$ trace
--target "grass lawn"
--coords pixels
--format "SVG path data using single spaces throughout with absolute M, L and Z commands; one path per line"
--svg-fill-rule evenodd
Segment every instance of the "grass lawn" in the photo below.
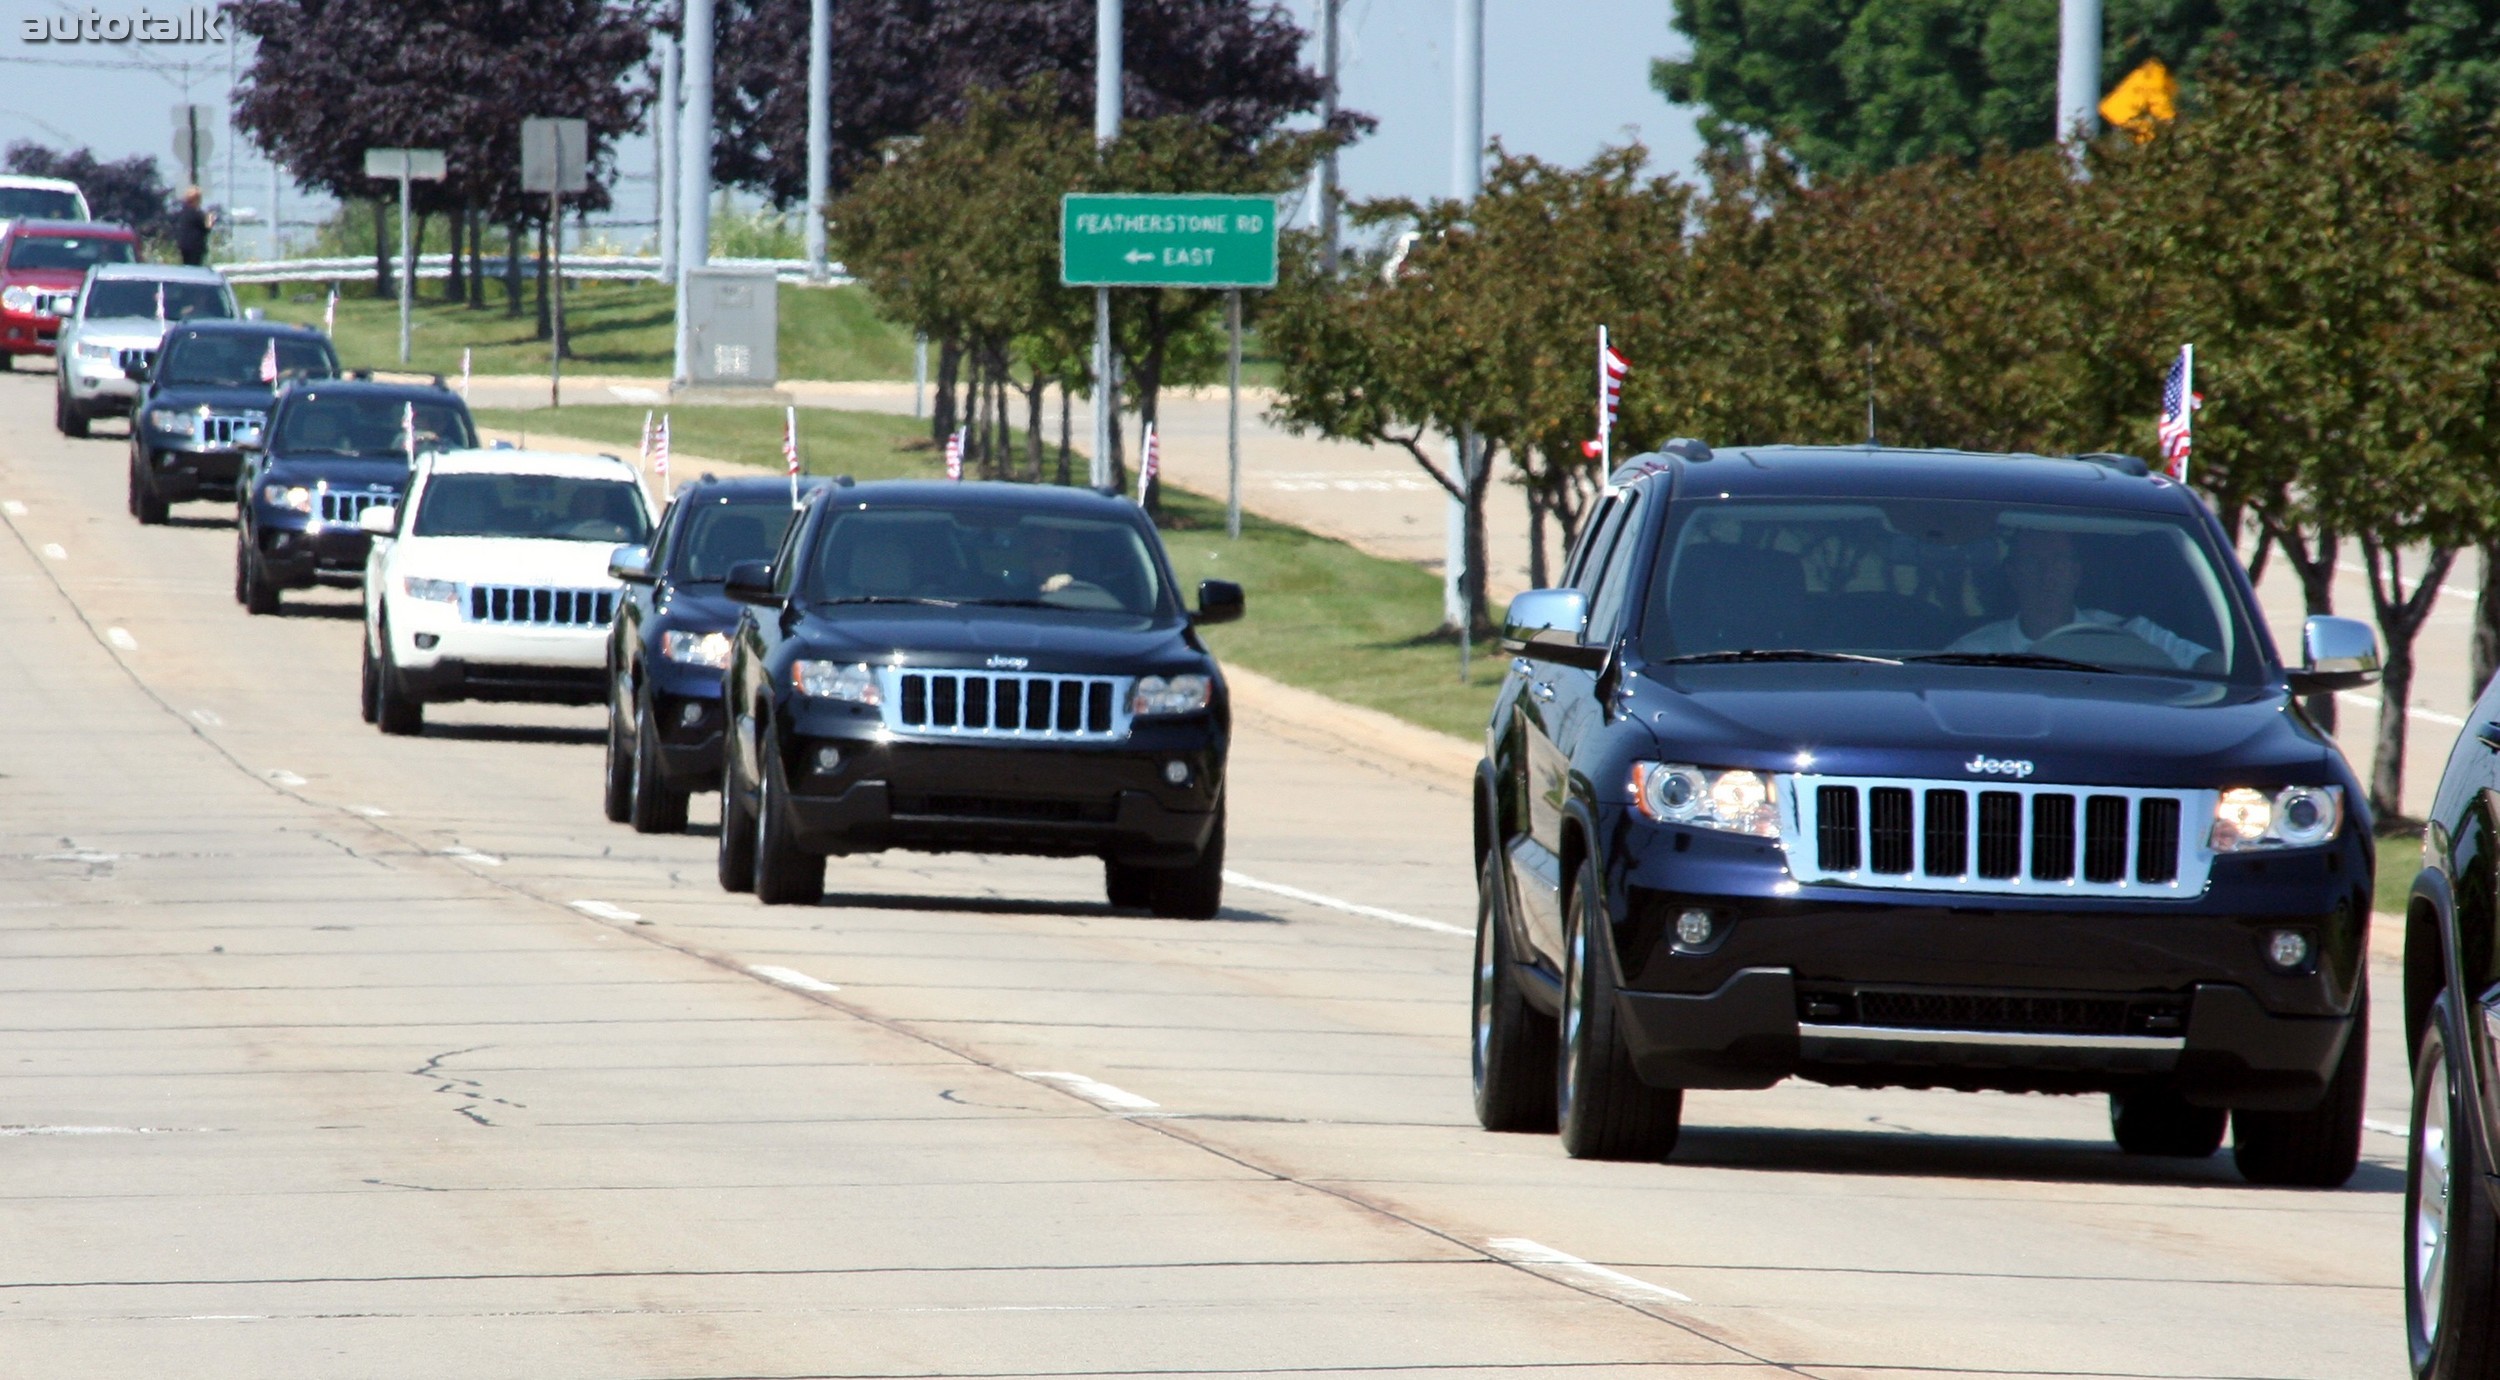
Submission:
M 785 378 L 821 380 L 891 380 L 911 377 L 911 334 L 878 319 L 866 292 L 856 288 L 807 288 L 784 285 L 779 294 L 779 368 Z M 654 283 L 579 282 L 566 285 L 571 356 L 566 369 L 581 374 L 666 375 L 673 365 L 674 304 L 670 289 Z M 500 281 L 489 281 L 488 308 L 476 311 L 419 296 L 411 317 L 411 368 L 456 376 L 463 347 L 472 350 L 472 369 L 479 374 L 545 374 L 549 345 L 536 337 L 534 298 L 525 298 L 522 316 L 505 316 Z M 342 283 L 336 330 L 341 357 L 348 367 L 397 367 L 397 303 L 372 297 L 370 278 Z M 258 286 L 237 288 L 239 302 L 262 308 L 272 319 L 317 326 L 322 320 L 327 288 L 320 284 L 285 284 L 277 301 Z M 440 283 L 419 284 L 439 292 Z
M 2381 836 L 2375 840 L 2376 850 L 2374 910 L 2402 916 L 2406 911 L 2412 885 L 2421 867 L 2422 837 L 2416 828 L 2400 834 Z
M 1491 699 L 1507 661 L 1491 646 L 1476 647 L 1471 685 L 1458 682 L 1456 644 L 1433 639 L 1442 608 L 1439 578 L 1415 567 L 1365 554 L 1341 542 L 1245 513 L 1241 540 L 1226 539 L 1222 502 L 1167 488 L 1164 540 L 1190 599 L 1199 578 L 1234 579 L 1248 592 L 1248 614 L 1240 623 L 1207 629 L 1207 639 L 1222 659 L 1298 686 L 1472 740 L 1480 739 Z M 940 476 L 943 458 L 928 442 L 925 422 L 895 416 L 802 408 L 799 412 L 803 456 L 811 473 L 848 473 L 859 479 Z M 781 413 L 775 408 L 709 406 L 677 409 L 671 416 L 674 448 L 726 462 L 780 466 Z M 644 408 L 602 405 L 545 410 L 478 409 L 478 423 L 488 428 L 578 437 L 630 454 L 638 446 Z

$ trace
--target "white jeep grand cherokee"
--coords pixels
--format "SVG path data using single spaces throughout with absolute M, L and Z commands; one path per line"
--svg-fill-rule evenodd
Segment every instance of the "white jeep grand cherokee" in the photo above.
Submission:
M 651 504 L 634 467 L 616 458 L 494 449 L 453 451 L 421 457 L 402 507 L 368 507 L 358 521 L 375 536 L 365 573 L 364 717 L 389 735 L 419 732 L 426 702 L 475 700 L 597 705 L 606 695 L 606 645 L 620 587 L 608 567 L 618 545 L 644 543 L 652 526 Z

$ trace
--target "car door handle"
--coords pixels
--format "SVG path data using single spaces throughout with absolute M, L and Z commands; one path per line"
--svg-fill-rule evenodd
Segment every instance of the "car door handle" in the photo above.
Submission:
M 1556 692 L 1552 681 L 1531 682 L 1529 689 L 1530 694 L 1541 703 L 1553 702 Z
M 2477 739 L 2488 747 L 2500 752 L 2500 720 L 2484 723 L 2476 732 Z
M 1532 674 L 1533 664 L 1524 657 L 1515 657 L 1511 665 L 1511 670 L 1513 674 L 1523 677 Z

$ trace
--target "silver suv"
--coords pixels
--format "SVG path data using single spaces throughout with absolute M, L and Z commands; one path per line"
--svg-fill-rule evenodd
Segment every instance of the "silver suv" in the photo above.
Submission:
M 92 418 L 127 414 L 139 390 L 137 367 L 151 361 L 168 325 L 182 320 L 231 319 L 240 315 L 230 288 L 220 273 L 210 268 L 131 263 L 97 265 L 89 270 L 73 311 L 62 321 L 57 344 L 56 426 L 65 436 L 84 437 Z

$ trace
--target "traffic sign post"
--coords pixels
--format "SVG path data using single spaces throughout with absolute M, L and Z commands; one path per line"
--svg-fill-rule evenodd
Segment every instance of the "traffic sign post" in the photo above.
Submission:
M 587 121 L 579 118 L 527 118 L 521 123 L 522 190 L 549 196 L 552 293 L 551 406 L 560 406 L 561 365 L 564 343 L 563 275 L 561 269 L 561 196 L 587 191 Z
M 1241 318 L 1238 299 L 1241 288 L 1273 288 L 1279 271 L 1276 201 L 1270 196 L 1117 194 L 1067 194 L 1062 201 L 1062 281 L 1067 286 L 1092 286 L 1098 290 L 1098 417 L 1116 404 L 1109 346 L 1108 291 L 1116 287 L 1225 289 L 1230 343 L 1228 446 L 1228 534 L 1239 536 L 1239 369 Z M 1097 427 L 1097 452 L 1106 447 L 1108 427 Z M 1107 474 L 1108 456 L 1097 453 L 1096 475 Z
M 366 177 L 379 180 L 398 180 L 400 192 L 401 271 L 399 277 L 399 363 L 409 363 L 411 351 L 411 320 L 413 281 L 417 266 L 411 240 L 411 185 L 414 180 L 444 180 L 447 168 L 445 151 L 437 149 L 379 148 L 366 150 L 364 168 Z

